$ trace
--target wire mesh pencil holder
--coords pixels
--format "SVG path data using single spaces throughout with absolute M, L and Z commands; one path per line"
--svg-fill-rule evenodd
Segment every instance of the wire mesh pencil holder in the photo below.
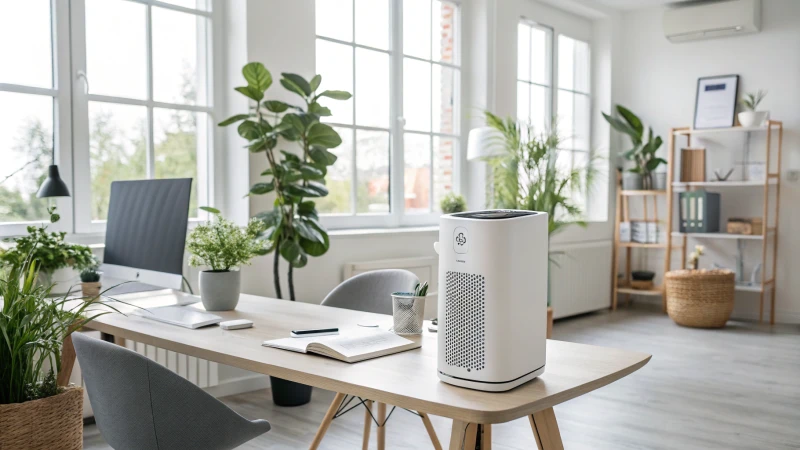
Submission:
M 393 333 L 400 335 L 406 335 L 421 334 L 423 325 L 425 302 L 425 297 L 421 296 L 415 296 L 411 293 L 392 293 L 393 322 Z

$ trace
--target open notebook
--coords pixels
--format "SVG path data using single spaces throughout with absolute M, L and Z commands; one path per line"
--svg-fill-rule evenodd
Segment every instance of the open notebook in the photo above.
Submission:
M 351 363 L 387 355 L 421 347 L 421 342 L 410 341 L 393 333 L 377 329 L 363 328 L 356 329 L 344 329 L 341 334 L 325 336 L 298 338 L 286 338 L 264 341 L 262 345 L 291 351 L 305 353 L 313 353 Z

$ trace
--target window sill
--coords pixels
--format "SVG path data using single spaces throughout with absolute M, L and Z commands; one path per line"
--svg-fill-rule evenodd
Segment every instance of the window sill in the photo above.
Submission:
M 439 227 L 437 226 L 426 226 L 422 227 L 403 227 L 381 228 L 347 229 L 328 230 L 328 233 L 331 238 L 354 237 L 371 236 L 390 235 L 421 234 L 438 233 Z

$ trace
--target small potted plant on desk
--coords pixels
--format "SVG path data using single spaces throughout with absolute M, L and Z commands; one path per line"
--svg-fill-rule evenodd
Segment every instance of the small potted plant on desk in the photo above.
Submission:
M 96 266 L 82 270 L 80 274 L 82 295 L 85 297 L 94 298 L 100 295 L 101 283 L 100 281 L 101 273 L 97 271 Z
M 251 219 L 246 227 L 242 228 L 223 218 L 219 210 L 209 207 L 200 207 L 212 215 L 211 223 L 199 225 L 191 232 L 187 240 L 187 249 L 190 254 L 189 264 L 193 267 L 205 266 L 211 268 L 200 272 L 199 276 L 200 296 L 205 309 L 209 311 L 225 311 L 235 309 L 239 299 L 241 278 L 238 268 L 249 263 L 253 258 L 267 253 L 265 242 L 259 239 L 259 235 L 267 228 L 264 222 L 255 218 Z

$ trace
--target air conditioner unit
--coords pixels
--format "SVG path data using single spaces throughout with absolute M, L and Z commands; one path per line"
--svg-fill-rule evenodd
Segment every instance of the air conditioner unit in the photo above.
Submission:
M 760 32 L 761 12 L 761 0 L 732 0 L 728 1 L 704 3 L 665 10 L 663 18 L 663 27 L 666 38 L 674 43 L 751 33 Z

